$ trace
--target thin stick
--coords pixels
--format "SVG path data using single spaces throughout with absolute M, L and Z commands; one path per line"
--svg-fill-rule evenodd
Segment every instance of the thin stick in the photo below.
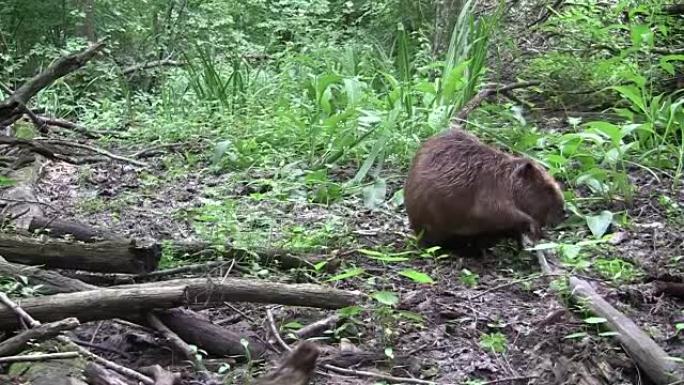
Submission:
M 31 328 L 41 326 L 40 322 L 39 322 L 34 319 L 18 305 L 13 301 L 4 293 L 0 291 L 0 302 L 7 306 L 16 314 L 27 323 Z
M 542 278 L 559 276 L 559 274 L 534 274 L 528 277 L 514 280 L 494 287 L 474 295 L 468 299 L 471 300 L 478 298 L 495 291 L 515 285 L 521 283 L 538 279 Z
M 274 337 L 279 344 L 287 351 L 292 351 L 292 348 L 283 340 L 278 331 L 277 328 L 273 314 L 271 310 L 272 309 L 267 309 L 267 317 L 271 331 L 274 336 Z
M 462 106 L 461 110 L 456 114 L 453 120 L 459 122 L 467 120 L 468 115 L 473 111 L 486 99 L 490 96 L 499 93 L 509 91 L 515 89 L 534 86 L 541 83 L 538 81 L 523 81 L 502 86 L 492 85 L 488 85 Z
M 68 146 L 82 149 L 91 151 L 115 160 L 133 164 L 145 168 L 149 168 L 149 165 L 147 163 L 119 155 L 114 154 L 106 150 L 96 147 L 87 145 L 80 143 L 62 140 L 47 139 L 49 140 L 41 140 L 53 145 L 57 145 Z
M 153 385 L 156 383 L 152 379 L 136 371 L 113 362 L 99 356 L 76 344 L 67 337 L 63 336 L 59 336 L 57 339 L 69 346 L 74 348 L 82 355 L 95 361 L 105 367 L 126 376 L 134 379 L 148 385 Z
M 42 354 L 35 354 L 14 356 L 0 357 L 0 363 L 30 362 L 51 360 L 58 359 L 72 359 L 78 357 L 80 353 L 71 351 L 73 352 L 48 353 Z

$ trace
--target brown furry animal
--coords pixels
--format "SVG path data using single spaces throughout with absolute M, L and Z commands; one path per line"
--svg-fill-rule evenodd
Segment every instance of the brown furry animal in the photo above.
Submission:
M 564 199 L 559 186 L 543 167 L 529 159 L 512 156 L 487 145 L 478 140 L 475 136 L 460 129 L 452 129 L 427 140 L 416 154 L 404 190 L 405 204 L 412 230 L 420 236 L 424 245 L 439 245 L 446 248 L 457 249 L 472 243 L 477 251 L 503 238 L 516 237 L 520 245 L 524 233 L 534 240 L 541 238 L 541 226 L 558 224 L 564 218 Z

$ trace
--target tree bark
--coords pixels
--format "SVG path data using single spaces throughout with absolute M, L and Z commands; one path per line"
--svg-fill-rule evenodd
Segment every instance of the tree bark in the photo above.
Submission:
M 28 266 L 7 262 L 4 258 L 0 257 L 0 275 L 15 277 L 24 277 L 28 278 L 31 284 L 41 285 L 41 291 L 49 294 L 77 292 L 82 291 L 98 289 L 98 287 L 83 282 L 79 280 L 66 277 L 56 272 L 45 270 L 35 266 Z
M 85 242 L 94 242 L 104 240 L 122 242 L 127 242 L 125 238 L 115 235 L 85 224 L 76 221 L 64 220 L 57 218 L 49 218 L 41 216 L 34 216 L 31 220 L 28 227 L 28 231 L 32 233 L 46 233 L 51 237 L 57 237 L 72 236 L 75 240 Z
M 28 342 L 32 340 L 41 341 L 55 337 L 61 332 L 65 330 L 70 330 L 75 328 L 80 325 L 79 321 L 75 318 L 68 318 L 60 321 L 44 324 L 34 328 L 26 330 L 15 336 L 11 337 L 0 343 L 0 356 L 8 356 L 20 353 L 24 348 Z
M 191 306 L 201 308 L 221 304 L 226 301 L 237 302 L 273 303 L 294 306 L 316 307 L 330 309 L 342 308 L 357 303 L 362 297 L 360 293 L 338 290 L 310 284 L 287 284 L 239 279 L 225 279 L 220 282 L 201 278 L 197 279 L 176 280 L 145 284 L 116 286 L 112 288 L 23 299 L 19 305 L 36 319 L 46 322 L 54 321 L 69 317 L 76 317 L 82 322 L 115 318 L 125 318 L 138 320 L 151 310 L 158 309 L 167 309 L 182 306 Z M 0 330 L 12 329 L 20 326 L 12 309 L 2 305 L 0 309 Z
M 211 355 L 220 357 L 227 356 L 245 356 L 245 347 L 241 344 L 241 339 L 245 339 L 249 342 L 248 346 L 251 358 L 257 358 L 262 356 L 266 351 L 266 346 L 262 344 L 259 340 L 235 333 L 226 328 L 214 324 L 193 311 L 178 308 L 166 311 L 155 313 L 162 322 L 182 339 L 188 343 L 196 346 L 204 350 Z
M 106 241 L 93 243 L 75 243 L 52 239 L 45 240 L 17 235 L 0 234 L 0 253 L 7 261 L 30 265 L 43 265 L 53 268 L 75 269 L 102 272 L 114 272 L 138 274 L 152 271 L 157 267 L 161 254 L 161 247 L 157 244 L 139 247 L 131 243 L 125 242 Z
M 664 385 L 681 382 L 684 378 L 682 371 L 682 366 L 670 358 L 668 354 L 630 319 L 607 302 L 595 291 L 589 283 L 571 275 L 568 280 L 570 291 L 575 299 L 582 303 L 597 315 L 607 320 L 607 326 L 617 333 L 617 337 L 623 348 L 652 381 L 658 385 Z M 542 250 L 537 250 L 538 260 L 544 274 L 559 274 L 560 270 L 556 268 L 547 261 L 546 253 Z

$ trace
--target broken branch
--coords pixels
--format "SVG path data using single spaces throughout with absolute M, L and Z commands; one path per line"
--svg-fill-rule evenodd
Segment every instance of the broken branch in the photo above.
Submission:
M 58 359 L 70 359 L 75 358 L 79 356 L 79 352 L 62 352 L 58 353 L 33 354 L 14 356 L 0 357 L 0 363 L 30 362 L 51 360 Z
M 55 337 L 64 330 L 70 330 L 75 328 L 80 325 L 79 321 L 75 318 L 71 317 L 60 321 L 44 324 L 31 329 L 29 329 L 0 343 L 0 356 L 7 356 L 19 353 L 23 350 L 27 343 L 33 340 L 37 341 L 41 341 Z
M 14 110 L 26 105 L 30 99 L 41 90 L 49 86 L 56 80 L 80 68 L 105 46 L 104 41 L 99 42 L 91 45 L 80 52 L 61 57 L 54 62 L 45 70 L 27 81 L 23 85 L 13 92 L 11 96 L 4 101 L 0 103 L 0 122 L 11 117 Z
M 659 385 L 664 385 L 683 380 L 680 366 L 657 344 L 630 319 L 607 302 L 594 290 L 588 282 L 571 275 L 568 280 L 572 296 L 586 305 L 592 311 L 599 316 L 606 319 L 607 326 L 613 331 L 617 332 L 617 337 L 625 350 L 653 381 Z M 538 250 L 537 255 L 542 271 L 546 274 L 556 274 L 556 269 L 550 265 L 544 251 Z

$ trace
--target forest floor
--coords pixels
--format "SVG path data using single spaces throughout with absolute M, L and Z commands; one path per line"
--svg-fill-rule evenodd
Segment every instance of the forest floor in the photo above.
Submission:
M 393 251 L 414 250 L 404 208 L 385 204 L 374 210 L 365 209 L 362 199 L 353 197 L 328 205 L 312 204 L 303 199 L 262 199 L 277 187 L 277 176 L 253 170 L 241 175 L 210 173 L 202 164 L 184 165 L 183 155 L 177 152 L 150 159 L 152 173 L 138 173 L 134 168 L 119 164 L 83 166 L 49 163 L 37 190 L 61 217 L 80 220 L 115 233 L 138 238 L 186 240 L 201 238 L 192 210 L 228 199 L 235 205 L 230 212 L 240 232 L 259 231 L 262 237 L 252 241 L 263 246 L 270 236 L 273 245 L 304 245 L 329 243 L 322 253 L 330 255 L 335 249 L 343 258 L 342 266 L 362 267 L 368 275 L 326 283 L 344 289 L 393 291 L 401 298 L 397 310 L 414 312 L 423 318 L 422 322 L 367 309 L 346 322 L 345 327 L 335 333 L 347 338 L 352 345 L 379 355 L 353 367 L 359 369 L 375 368 L 402 377 L 424 378 L 441 383 L 462 383 L 467 380 L 500 381 L 495 383 L 576 384 L 579 378 L 596 377 L 608 384 L 642 384 L 646 380 L 611 335 L 600 336 L 599 325 L 588 325 L 577 313 L 569 312 L 549 285 L 549 277 L 533 278 L 541 271 L 532 252 L 517 253 L 503 245 L 481 259 L 450 256 L 443 258 L 412 257 L 409 261 L 386 263 L 370 258 L 358 249 Z M 582 272 L 605 298 L 637 323 L 673 356 L 684 357 L 684 342 L 674 328 L 675 323 L 684 321 L 683 305 L 670 297 L 654 295 L 653 279 L 668 275 L 681 277 L 684 240 L 678 220 L 655 203 L 659 196 L 672 195 L 667 184 L 650 174 L 636 171 L 629 178 L 639 188 L 633 204 L 628 209 L 630 225 L 611 230 L 617 234 L 608 255 L 595 255 L 590 258 L 616 258 L 631 262 L 638 270 L 628 282 L 608 278 L 590 267 Z M 113 349 L 101 355 L 133 367 L 146 364 L 183 365 L 178 355 L 140 338 L 130 338 L 131 330 L 112 322 L 91 323 L 78 329 L 79 338 Z M 237 328 L 264 341 L 272 341 L 263 306 L 233 304 L 229 307 L 204 311 L 212 320 Z M 303 325 L 325 317 L 330 311 L 280 307 L 273 310 L 279 325 L 296 322 Z M 317 281 L 316 275 L 249 266 L 253 277 L 290 282 Z M 370 379 L 329 374 L 316 376 L 316 384 L 371 384 Z M 430 285 L 416 283 L 396 273 L 409 267 L 429 274 L 435 282 Z M 388 198 L 402 187 L 404 172 L 397 171 L 388 186 Z M 390 365 L 383 359 L 385 347 L 392 347 L 396 360 Z M 563 239 L 566 229 L 547 232 L 548 240 Z M 330 334 L 318 340 L 322 344 L 338 344 L 340 339 Z M 680 189 L 675 199 L 684 202 L 684 190 Z M 340 169 L 340 180 L 345 180 L 346 170 Z M 279 354 L 271 351 L 269 359 L 277 359 Z M 204 231 L 220 224 L 207 223 Z M 246 370 L 244 365 L 237 365 L 232 370 Z M 388 337 L 384 325 L 393 332 Z

